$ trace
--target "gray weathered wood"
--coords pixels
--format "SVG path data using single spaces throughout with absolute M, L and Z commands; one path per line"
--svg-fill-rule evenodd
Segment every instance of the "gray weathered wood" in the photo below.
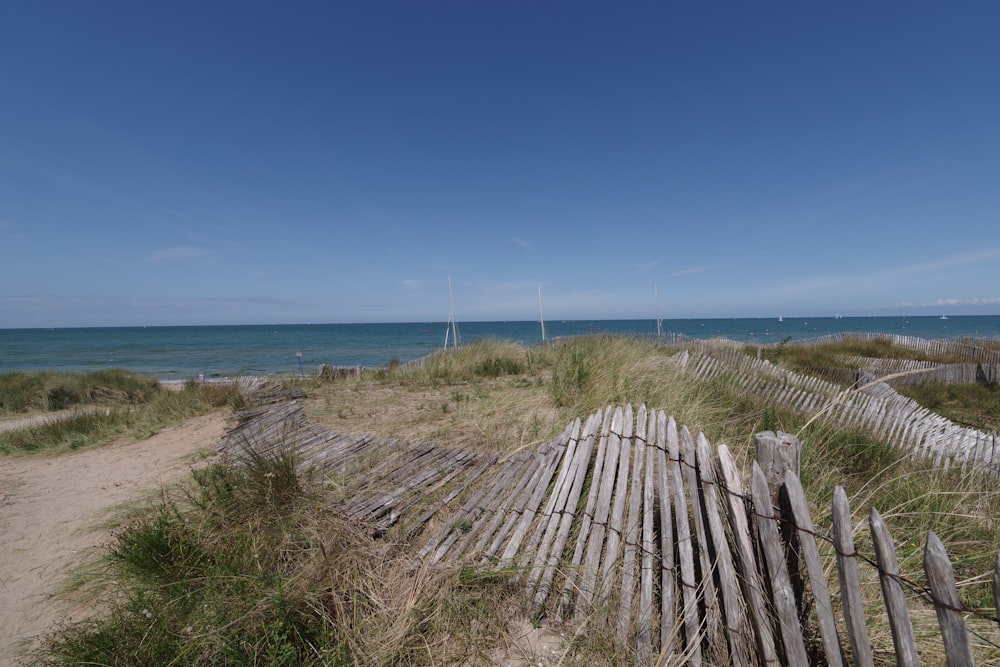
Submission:
M 640 598 L 637 625 L 638 629 L 636 643 L 636 659 L 639 664 L 648 664 L 652 650 L 653 632 L 653 596 L 655 539 L 654 526 L 654 508 L 655 498 L 654 471 L 657 435 L 656 430 L 657 420 L 656 411 L 650 410 L 648 416 L 648 422 L 646 434 L 645 461 L 642 503 L 643 507 L 642 522 L 642 552 L 640 582 Z
M 774 636 L 771 625 L 771 616 L 768 607 L 762 581 L 759 573 L 744 501 L 744 493 L 735 462 L 726 445 L 719 445 L 717 455 L 722 481 L 725 487 L 729 509 L 728 515 L 731 529 L 737 552 L 736 563 L 740 573 L 740 581 L 749 606 L 750 621 L 753 626 L 759 657 L 765 665 L 776 665 L 778 660 Z
M 623 539 L 624 513 L 628 495 L 633 426 L 633 417 L 631 405 L 627 405 L 625 410 L 620 448 L 619 461 L 614 492 L 614 500 L 608 527 L 605 553 L 599 583 L 597 590 L 599 599 L 606 600 L 614 586 L 616 574 L 622 569 L 620 552 Z
M 958 594 L 953 569 L 946 550 L 934 531 L 930 531 L 928 535 L 924 553 L 924 566 L 932 596 L 945 650 L 947 667 L 972 667 L 975 663 L 966 627 L 961 612 L 963 606 Z
M 530 596 L 543 570 L 542 566 L 548 560 L 548 552 L 555 537 L 563 515 L 579 469 L 578 446 L 581 439 L 579 435 L 581 423 L 578 418 L 567 431 L 568 445 L 562 456 L 562 464 L 545 508 L 536 521 L 533 534 L 522 550 L 525 560 L 530 560 L 532 565 L 527 574 L 526 588 Z
M 701 479 L 707 525 L 712 542 L 716 547 L 716 560 L 719 577 L 719 585 L 725 622 L 725 634 L 730 647 L 730 664 L 738 666 L 748 664 L 753 654 L 753 640 L 746 635 L 746 612 L 738 582 L 721 514 L 725 511 L 720 498 L 710 445 L 706 437 L 700 431 L 697 437 L 697 457 Z
M 604 471 L 600 479 L 600 488 L 589 538 L 580 581 L 576 611 L 576 621 L 581 623 L 585 614 L 590 612 L 598 579 L 601 554 L 603 550 L 611 508 L 615 477 L 618 469 L 623 417 L 623 412 L 620 407 L 615 410 L 609 435 Z
M 772 498 L 772 506 L 777 506 L 779 489 L 784 483 L 786 470 L 791 470 L 798 476 L 800 472 L 801 444 L 795 436 L 781 432 L 764 431 L 755 434 L 756 460 L 765 476 Z
M 846 664 L 839 637 L 837 633 L 833 608 L 815 537 L 815 529 L 812 521 L 804 491 L 797 475 L 789 469 L 785 474 L 785 487 L 810 583 L 815 604 L 817 618 L 827 664 L 832 666 Z
M 713 660 L 724 662 L 728 661 L 728 646 L 722 637 L 722 617 L 715 584 L 715 575 L 717 554 L 706 527 L 697 458 L 693 438 L 688 428 L 684 425 L 681 429 L 681 457 L 684 462 L 682 468 L 685 476 L 695 531 L 698 554 L 701 567 L 701 597 L 704 610 L 704 618 L 705 632 L 711 645 L 718 649 L 719 654 L 711 656 Z
M 674 646 L 676 618 L 675 589 L 676 571 L 674 555 L 674 536 L 671 506 L 670 471 L 668 467 L 667 450 L 667 419 L 664 411 L 658 411 L 657 416 L 656 447 L 658 490 L 660 521 L 661 616 L 659 640 L 661 655 L 670 656 L 674 655 Z
M 874 667 L 870 641 L 867 631 L 859 580 L 850 511 L 845 491 L 842 487 L 836 486 L 834 491 L 832 524 L 837 555 L 837 566 L 841 592 L 841 596 L 848 636 L 852 649 L 853 664 L 863 667 Z
M 632 629 L 632 608 L 636 584 L 637 556 L 641 538 L 643 466 L 645 462 L 647 415 L 646 405 L 642 404 L 636 416 L 631 480 L 624 528 L 625 532 L 622 565 L 619 621 L 618 626 L 618 639 L 625 644 Z
M 541 474 L 535 484 L 535 488 L 529 497 L 529 501 L 522 510 L 520 519 L 501 558 L 501 562 L 506 564 L 513 562 L 545 495 L 558 466 L 561 455 L 565 450 L 566 444 L 566 438 L 560 438 L 556 449 L 546 462 Z
M 698 611 L 698 583 L 695 576 L 693 541 L 688 515 L 688 507 L 684 489 L 685 485 L 681 468 L 680 448 L 676 424 L 672 417 L 668 423 L 668 443 L 676 524 L 676 533 L 681 576 L 680 581 L 683 603 L 683 621 L 686 645 L 684 652 L 691 665 L 700 665 L 702 657 L 701 646 L 702 637 Z
M 754 507 L 757 519 L 757 528 L 766 562 L 771 586 L 771 594 L 778 620 L 787 663 L 795 667 L 807 667 L 809 663 L 801 627 L 798 621 L 796 602 L 785 560 L 771 501 L 771 493 L 767 478 L 759 465 L 755 462 L 753 466 L 751 487 Z
M 545 602 L 555 570 L 569 537 L 576 516 L 577 508 L 589 465 L 602 414 L 598 412 L 589 419 L 584 429 L 582 442 L 579 448 L 573 482 L 550 553 L 536 587 L 534 601 L 536 606 L 540 606 Z
M 565 620 L 572 606 L 571 600 L 575 597 L 578 588 L 576 582 L 577 576 L 580 571 L 594 518 L 606 456 L 607 447 L 612 418 L 612 410 L 610 406 L 604 410 L 602 419 L 601 434 L 598 443 L 598 450 L 595 458 L 591 484 L 587 502 L 582 518 L 580 528 L 575 547 L 565 578 L 563 589 L 560 598 L 560 617 Z
M 897 665 L 911 667 L 921 665 L 905 595 L 899 580 L 900 571 L 894 543 L 887 527 L 876 509 L 872 508 L 869 515 L 869 524 L 880 574 L 880 581 L 894 643 Z
M 998 553 L 992 579 L 994 604 L 995 606 L 994 611 L 998 624 L 1000 624 L 1000 555 Z

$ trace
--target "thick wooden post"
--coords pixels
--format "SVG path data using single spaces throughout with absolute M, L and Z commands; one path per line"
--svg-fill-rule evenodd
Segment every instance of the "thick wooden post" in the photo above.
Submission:
M 795 436 L 782 432 L 765 431 L 756 434 L 755 438 L 756 446 L 756 460 L 765 476 L 772 500 L 772 506 L 778 506 L 779 491 L 785 480 L 785 472 L 790 470 L 798 477 L 800 473 L 801 443 Z

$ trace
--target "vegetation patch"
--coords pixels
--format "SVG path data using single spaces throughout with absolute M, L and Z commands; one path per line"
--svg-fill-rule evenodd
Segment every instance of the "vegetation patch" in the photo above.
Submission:
M 996 385 L 988 386 L 967 384 L 923 383 L 896 388 L 899 393 L 912 399 L 926 408 L 956 422 L 979 430 L 992 431 L 1000 430 L 1000 386 Z
M 88 395 L 86 402 L 73 404 L 73 413 L 66 415 L 53 415 L 30 427 L 0 431 L 0 455 L 50 455 L 102 445 L 120 437 L 147 438 L 165 427 L 179 423 L 186 419 L 224 407 L 241 408 L 244 400 L 237 386 L 229 383 L 187 384 L 175 390 L 168 390 L 147 378 L 120 372 L 103 372 L 84 376 L 70 376 L 45 392 L 73 388 L 75 395 Z M 11 385 L 45 387 L 49 379 L 48 375 L 13 374 L 19 377 Z

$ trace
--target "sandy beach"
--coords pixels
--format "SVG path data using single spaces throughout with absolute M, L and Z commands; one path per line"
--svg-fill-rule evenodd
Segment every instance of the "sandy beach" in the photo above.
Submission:
M 78 604 L 56 595 L 73 568 L 96 557 L 110 534 L 99 525 L 111 517 L 113 512 L 184 476 L 192 466 L 193 454 L 216 445 L 225 428 L 225 414 L 219 413 L 193 419 L 140 442 L 125 442 L 71 454 L 46 458 L 7 458 L 0 466 L 0 594 L 0 666 L 18 665 L 18 656 L 37 644 L 37 639 L 59 622 L 80 619 L 94 612 L 93 604 Z

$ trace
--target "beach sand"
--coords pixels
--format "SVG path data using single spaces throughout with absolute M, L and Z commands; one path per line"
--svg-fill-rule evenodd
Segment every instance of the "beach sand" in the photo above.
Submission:
M 140 442 L 126 442 L 50 458 L 7 458 L 0 462 L 0 639 L 0 666 L 18 665 L 18 655 L 36 645 L 39 637 L 60 622 L 82 619 L 95 611 L 94 602 L 77 603 L 57 594 L 74 567 L 95 558 L 109 539 L 109 531 L 100 525 L 131 501 L 138 502 L 160 487 L 182 478 L 192 466 L 192 455 L 218 444 L 225 427 L 225 416 L 222 412 L 193 419 Z

